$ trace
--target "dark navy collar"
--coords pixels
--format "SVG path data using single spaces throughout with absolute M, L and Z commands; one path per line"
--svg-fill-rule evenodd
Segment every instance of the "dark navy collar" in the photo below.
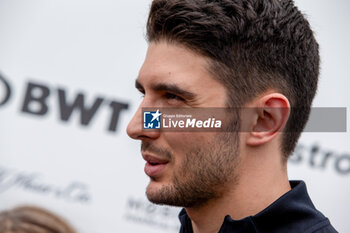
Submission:
M 314 206 L 307 192 L 306 186 L 303 181 L 289 181 L 292 189 L 286 193 L 262 211 L 254 216 L 250 216 L 240 220 L 234 220 L 228 215 L 225 217 L 224 222 L 219 231 L 219 233 L 239 233 L 269 233 L 274 232 L 288 233 L 315 232 L 317 230 L 328 226 L 334 230 L 328 232 L 336 232 L 330 225 L 329 220 L 320 212 Z M 184 208 L 179 215 L 181 226 L 180 233 L 193 233 L 191 221 Z

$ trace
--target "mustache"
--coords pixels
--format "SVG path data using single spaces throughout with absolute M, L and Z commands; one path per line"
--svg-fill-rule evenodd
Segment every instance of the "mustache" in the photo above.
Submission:
M 168 150 L 164 148 L 159 148 L 153 145 L 149 142 L 143 141 L 141 144 L 141 152 L 148 152 L 156 155 L 166 159 L 169 160 L 171 160 L 173 158 L 173 154 Z

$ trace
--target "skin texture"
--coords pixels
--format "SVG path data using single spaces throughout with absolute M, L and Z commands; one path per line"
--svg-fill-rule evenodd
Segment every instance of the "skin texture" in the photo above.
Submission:
M 133 118 L 128 125 L 127 132 L 131 138 L 141 140 L 142 146 L 141 150 L 143 156 L 151 156 L 168 162 L 163 170 L 155 176 L 151 177 L 146 192 L 148 199 L 155 203 L 172 205 L 185 207 L 191 219 L 194 232 L 218 232 L 225 216 L 229 214 L 234 219 L 239 219 L 258 213 L 290 189 L 287 174 L 286 164 L 282 162 L 282 154 L 280 150 L 281 130 L 284 126 L 289 116 L 289 102 L 283 95 L 273 90 L 266 91 L 244 106 L 258 109 L 254 113 L 244 117 L 244 127 L 251 129 L 249 132 L 231 133 L 216 132 L 206 133 L 150 131 L 142 131 L 141 112 L 143 107 L 225 107 L 227 100 L 225 87 L 211 76 L 207 70 L 208 66 L 208 59 L 178 44 L 171 44 L 162 41 L 155 43 L 150 43 L 146 58 L 138 77 L 136 87 L 144 94 L 144 98 Z M 178 89 L 185 90 L 188 95 L 179 95 Z M 166 88 L 170 86 L 178 88 Z
M 142 152 L 153 155 L 158 158 L 170 160 L 165 171 L 156 177 L 152 177 L 145 193 L 151 202 L 189 207 L 199 206 L 211 199 L 217 198 L 223 194 L 219 190 L 230 180 L 235 179 L 233 167 L 237 156 L 237 137 L 231 133 L 224 134 L 220 133 L 184 133 L 176 132 L 150 133 L 138 131 L 140 120 L 135 118 L 130 124 L 128 131 L 129 135 L 135 138 L 142 138 Z M 140 107 L 158 106 L 167 107 L 199 107 L 224 106 L 225 100 L 225 90 L 221 84 L 211 78 L 205 69 L 207 60 L 195 54 L 187 52 L 185 48 L 180 49 L 166 44 L 151 44 L 148 54 L 137 81 L 142 87 L 141 92 L 145 93 L 145 98 Z M 150 86 L 163 83 L 173 84 L 197 96 L 189 100 L 182 96 L 176 97 L 167 95 L 162 91 L 154 91 Z M 135 117 L 141 115 L 136 112 Z M 198 143 L 188 143 L 194 141 Z

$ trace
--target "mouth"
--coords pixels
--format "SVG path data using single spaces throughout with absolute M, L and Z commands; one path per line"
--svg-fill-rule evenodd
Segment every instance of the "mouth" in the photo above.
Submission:
M 149 155 L 144 155 L 143 153 L 143 157 L 146 162 L 144 170 L 147 175 L 151 177 L 155 177 L 161 173 L 165 168 L 169 161 L 157 158 Z

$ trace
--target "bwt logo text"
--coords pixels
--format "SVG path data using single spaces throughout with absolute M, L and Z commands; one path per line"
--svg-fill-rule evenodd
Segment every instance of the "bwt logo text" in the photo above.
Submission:
M 75 117 L 79 117 L 79 123 L 83 126 L 89 126 L 96 115 L 101 111 L 107 111 L 107 131 L 116 133 L 121 113 L 129 108 L 129 103 L 118 101 L 102 96 L 98 96 L 87 103 L 86 103 L 87 94 L 80 92 L 68 95 L 69 91 L 65 88 L 53 88 L 45 84 L 36 82 L 28 81 L 24 87 L 23 100 L 21 100 L 21 113 L 38 117 L 43 117 L 48 115 L 53 107 L 57 108 L 59 122 L 67 122 L 76 115 Z M 0 108 L 4 107 L 7 103 L 11 102 L 11 98 L 13 93 L 13 88 L 9 81 L 0 73 Z M 52 102 L 48 100 L 54 98 L 56 103 L 51 106 Z

